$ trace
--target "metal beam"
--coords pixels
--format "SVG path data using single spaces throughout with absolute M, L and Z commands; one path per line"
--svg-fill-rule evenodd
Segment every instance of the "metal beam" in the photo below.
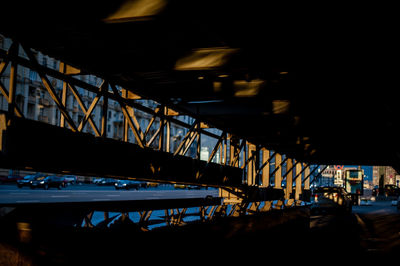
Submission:
M 5 61 L 14 61 L 20 65 L 34 70 L 39 73 L 39 71 L 47 75 L 67 83 L 87 90 L 94 93 L 99 93 L 99 88 L 93 85 L 87 83 L 71 76 L 61 72 L 38 64 L 17 55 L 9 54 L 7 51 L 0 49 L 0 57 Z M 121 96 L 116 94 L 108 91 L 104 91 L 105 95 L 109 99 L 114 100 L 118 102 L 122 102 L 126 105 L 135 108 L 151 115 L 160 116 L 156 111 L 150 108 L 134 102 L 134 100 L 126 99 L 119 97 Z M 175 124 L 189 129 L 191 125 L 174 118 L 169 115 L 165 117 L 169 121 Z M 202 129 L 201 132 L 203 134 L 217 139 L 219 136 L 207 131 Z M 174 115 L 177 113 L 169 109 L 169 113 Z M 179 115 L 185 115 L 183 113 Z
M 155 182 L 184 183 L 198 185 L 242 187 L 242 170 L 238 168 L 211 163 L 182 156 L 141 147 L 136 144 L 128 143 L 106 138 L 99 138 L 89 134 L 77 132 L 72 132 L 68 129 L 31 120 L 15 117 L 11 120 L 7 119 L 7 114 L 0 114 L 0 136 L 2 140 L 0 156 L 0 167 L 12 169 L 24 169 L 28 168 L 35 171 L 65 174 L 70 173 L 78 175 L 85 175 L 107 177 L 124 179 L 133 178 Z M 200 179 L 198 173 L 203 173 Z
M 264 149 L 262 151 L 262 159 L 263 163 L 259 169 L 257 170 L 257 174 L 258 174 L 262 171 L 261 181 L 262 185 L 260 186 L 264 187 L 268 187 L 270 183 L 270 170 L 269 163 L 275 155 L 274 153 L 273 156 L 270 156 L 270 150 Z
M 108 85 L 109 84 L 105 85 L 106 90 L 103 90 L 102 94 L 103 94 L 102 110 L 101 127 L 101 136 L 104 138 L 108 137 L 107 136 L 107 132 L 108 114 L 108 96 L 106 92 L 108 92 Z
M 274 178 L 275 180 L 275 185 L 274 187 L 279 189 L 282 188 L 282 171 L 280 167 L 279 167 L 282 161 L 282 155 L 278 153 L 275 157 L 275 167 L 279 169 L 275 172 Z
M 275 150 L 272 155 L 269 155 L 270 150 L 265 150 L 265 153 L 263 153 L 263 160 L 264 162 L 263 163 L 261 167 L 259 168 L 258 172 L 259 172 L 265 168 L 272 160 L 276 155 L 277 153 Z M 265 156 L 268 159 L 264 161 L 264 159 Z M 268 173 L 269 175 L 269 170 Z M 269 154 L 266 154 L 267 153 Z
M 248 144 L 248 151 L 247 155 L 248 159 L 246 162 L 247 166 L 247 185 L 259 185 L 257 184 L 256 183 L 256 175 L 257 175 L 255 159 L 256 158 L 259 156 L 257 152 L 258 151 L 256 145 L 249 143 Z
M 306 176 L 303 181 L 303 183 L 307 181 L 308 179 L 309 181 L 310 176 L 318 169 L 319 165 L 315 167 L 311 172 L 306 174 Z M 311 185 L 311 182 L 310 183 Z
M 310 183 L 311 184 L 313 184 L 316 180 L 322 173 L 324 170 L 325 172 L 326 167 L 327 169 L 329 165 L 325 165 L 323 169 L 322 167 L 322 169 L 314 178 Z M 318 166 L 317 168 L 319 168 Z
M 213 149 L 208 159 L 208 163 L 210 163 L 213 159 L 217 152 L 217 151 L 222 143 L 223 140 L 226 139 L 226 133 L 227 132 L 223 131 L 218 139 L 216 144 Z M 222 158 L 222 153 L 221 156 Z
M 14 116 L 14 110 L 16 105 L 15 102 L 16 89 L 18 72 L 18 66 L 13 60 L 11 63 L 10 75 L 9 84 L 8 103 L 8 112 L 11 117 Z M 16 48 L 16 53 L 18 53 L 18 48 Z
M 292 194 L 293 188 L 293 172 L 292 170 L 294 165 L 293 163 L 293 159 L 289 158 L 287 161 L 287 165 L 286 165 L 289 170 L 288 169 L 285 175 L 286 179 L 285 197 L 286 200 L 290 199 Z
M 11 101 L 9 99 L 9 93 L 7 89 L 6 89 L 4 85 L 0 80 L 0 92 L 5 98 L 7 102 Z M 21 117 L 23 118 L 24 116 L 22 112 L 17 105 L 14 105 L 14 110 L 15 114 L 19 117 Z
M 191 145 L 190 139 L 191 140 L 195 134 L 194 132 L 197 126 L 199 125 L 197 119 L 192 125 L 188 132 L 187 132 L 185 136 L 177 148 L 174 153 L 174 155 L 182 154 L 182 149 L 186 147 L 187 145 L 188 140 Z
M 54 89 L 47 77 L 40 67 L 40 66 L 35 57 L 32 53 L 30 49 L 27 49 L 22 46 L 30 61 L 32 65 L 32 69 L 36 71 L 39 75 L 41 79 L 43 84 L 49 93 L 51 97 L 64 117 L 66 121 L 71 128 L 72 131 L 77 131 L 77 129 L 73 121 L 65 107 L 62 102 L 57 95 L 57 94 Z M 14 60 L 12 62 L 16 63 Z
M 300 172 L 297 172 L 296 170 L 296 177 L 295 175 L 294 180 L 295 182 L 300 175 L 301 177 L 301 175 L 306 169 L 310 164 L 311 163 L 309 163 L 305 165 Z M 302 181 L 301 179 L 300 177 L 300 181 Z M 297 163 L 296 164 L 297 166 Z
M 275 167 L 274 171 L 270 173 L 270 176 L 274 176 L 274 175 L 278 170 L 282 170 L 281 168 L 285 163 L 288 159 L 288 157 L 284 157 L 286 158 L 277 166 L 275 164 Z M 287 174 L 286 174 L 282 176 L 282 181 L 283 181 Z
M 239 167 L 239 162 L 241 150 L 242 150 L 246 142 L 246 140 L 242 140 L 241 143 L 240 142 L 240 139 L 234 136 L 230 135 L 230 165 L 235 167 Z M 239 146 L 239 142 L 240 144 Z
M 64 81 L 63 82 L 62 95 L 62 99 L 61 99 L 63 106 L 67 106 L 67 102 L 68 96 L 67 98 L 68 90 L 68 83 Z M 67 74 L 67 66 L 65 63 L 61 62 L 60 61 L 59 70 L 60 72 L 65 74 L 66 72 Z M 60 127 L 65 127 L 65 119 L 61 112 L 60 113 Z
M 289 174 L 291 173 L 294 168 L 295 168 L 298 163 L 300 163 L 300 161 L 297 161 L 293 164 L 292 162 L 292 166 L 288 169 L 290 170 L 287 170 L 285 174 L 283 175 L 283 179 L 284 178 Z
M 99 99 L 99 95 L 96 96 L 88 110 L 86 107 L 83 101 L 78 92 L 74 86 L 70 84 L 68 84 L 69 87 L 72 93 L 77 101 L 85 116 L 78 127 L 78 131 L 82 132 L 87 120 L 89 122 L 91 126 L 94 131 L 96 136 L 101 136 L 101 134 L 91 116 L 91 114 L 93 111 Z M 64 103 L 64 90 L 63 92 L 63 96 L 62 98 Z
M 15 88 L 17 80 L 17 69 L 18 65 L 16 65 L 13 61 L 11 65 L 10 78 L 9 87 L 13 89 L 9 91 L 8 91 L 2 82 L 0 80 L 0 92 L 5 98 L 9 105 L 8 109 L 11 114 L 15 114 L 19 117 L 23 117 L 23 113 L 15 103 L 15 92 L 16 88 Z M 13 54 L 19 55 L 18 54 L 19 44 L 15 42 L 13 42 L 7 52 L 8 55 Z M 8 61 L 7 59 L 0 63 L 0 76 L 2 76 L 9 64 L 9 59 Z
M 303 171 L 301 162 L 300 164 L 296 164 L 295 172 L 296 176 L 293 181 L 294 183 L 295 181 L 295 193 L 294 197 L 296 201 L 299 200 L 300 200 L 300 195 L 302 192 L 302 182 L 301 178 L 297 178 Z
M 111 84 L 111 86 L 113 93 L 116 97 L 117 101 L 120 105 L 124 116 L 129 126 L 132 130 L 136 140 L 138 144 L 141 148 L 144 148 L 145 146 L 143 142 L 143 134 L 139 127 L 137 128 L 130 115 L 126 105 L 122 100 L 122 98 L 119 94 L 118 90 L 116 89 L 115 85 Z

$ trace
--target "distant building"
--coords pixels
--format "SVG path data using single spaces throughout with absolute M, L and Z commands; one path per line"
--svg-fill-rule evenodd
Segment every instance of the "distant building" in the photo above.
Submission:
M 374 166 L 373 169 L 373 185 L 375 186 L 379 186 L 381 181 L 381 185 L 391 184 L 395 185 L 400 186 L 400 176 L 396 171 L 396 170 L 389 166 Z
M 319 186 L 331 186 L 344 187 L 345 185 L 345 174 L 346 170 L 354 170 L 358 169 L 358 166 L 354 166 L 334 165 L 330 165 L 322 172 L 318 182 L 316 185 Z M 363 173 L 365 172 L 364 170 Z

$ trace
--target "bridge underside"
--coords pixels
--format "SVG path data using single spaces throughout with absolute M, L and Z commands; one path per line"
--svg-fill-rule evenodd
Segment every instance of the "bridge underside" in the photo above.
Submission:
M 396 106 L 395 69 L 387 66 L 394 58 L 391 30 L 393 26 L 390 14 L 378 22 L 366 14 L 378 14 L 382 11 L 377 6 L 336 6 L 332 7 L 295 4 L 284 6 L 249 1 L 237 4 L 226 1 L 177 1 L 155 0 L 97 2 L 93 5 L 75 1 L 50 4 L 42 2 L 9 1 L 1 5 L 6 14 L 0 17 L 1 32 L 17 41 L 89 73 L 93 73 L 146 98 L 150 98 L 257 144 L 305 162 L 324 164 L 361 164 L 397 166 L 400 145 L 397 133 L 399 129 L 399 110 Z
M 9 47 L 0 47 L 0 93 L 8 103 L 8 110 L 0 112 L 0 167 L 14 169 L 188 184 L 219 187 L 219 197 L 137 202 L 98 202 L 91 204 L 0 204 L 6 214 L 0 221 L 13 243 L 32 241 L 30 232 L 32 228 L 34 243 L 41 248 L 40 232 L 49 232 L 45 240 L 50 244 L 70 239 L 79 243 L 82 251 L 101 246 L 108 247 L 113 241 L 122 243 L 129 236 L 139 238 L 137 253 L 149 246 L 174 252 L 201 242 L 199 251 L 219 250 L 221 242 L 229 252 L 238 248 L 257 254 L 250 243 L 269 242 L 258 247 L 263 253 L 270 246 L 287 253 L 282 247 L 290 243 L 302 243 L 309 230 L 309 214 L 303 201 L 310 201 L 310 185 L 329 164 L 391 165 L 400 170 L 400 140 L 397 133 L 400 128 L 400 110 L 397 106 L 396 69 L 389 62 L 396 62 L 392 19 L 385 6 L 385 19 L 377 21 L 372 14 L 381 14 L 380 6 L 339 6 L 292 4 L 266 4 L 258 1 L 166 0 L 124 0 L 88 2 L 75 0 L 47 2 L 18 0 L 1 3 L 0 34 L 13 40 Z M 39 75 L 34 84 L 50 98 L 60 120 L 53 125 L 26 119 L 19 108 L 16 99 L 17 83 L 27 89 L 30 78 L 19 76 L 18 68 L 35 72 Z M 109 100 L 122 114 L 123 138 L 116 141 L 106 134 Z M 62 214 L 56 220 L 55 232 L 59 231 L 58 221 L 68 215 L 79 218 L 78 223 L 64 231 L 68 237 L 62 237 L 43 227 L 52 219 L 55 208 Z M 175 234 L 143 232 L 153 221 L 149 220 L 152 210 L 166 209 L 162 220 Z M 206 161 L 201 160 L 201 136 L 213 137 L 216 143 Z M 185 214 L 188 207 L 198 207 L 199 222 L 183 228 Z M 123 212 L 121 230 L 115 237 L 109 222 L 113 211 Z M 74 121 L 68 106 L 68 93 L 79 106 L 82 118 Z M 171 124 L 178 125 L 184 132 L 182 138 L 172 146 Z M 60 65 L 52 67 L 38 60 L 37 51 L 58 60 Z M 90 84 L 80 77 L 91 74 L 103 80 L 100 86 Z M 93 213 L 98 210 L 104 211 L 104 221 L 95 226 L 92 222 Z M 148 125 L 139 125 L 136 115 L 139 111 L 147 114 Z M 139 212 L 140 218 L 136 225 L 128 219 L 131 211 Z M 140 104 L 142 99 L 152 99 L 157 107 L 153 108 Z M 114 254 L 121 250 L 132 252 L 131 246 L 116 245 Z M 94 98 L 83 100 L 80 89 L 92 94 Z M 184 156 L 196 143 L 195 156 Z M 71 232 L 76 232 L 85 240 L 80 244 Z M 102 107 L 95 120 L 93 112 L 97 105 Z M 103 240 L 88 238 L 83 229 Z M 211 133 L 207 128 L 218 128 L 218 133 Z M 194 118 L 184 122 L 178 116 Z M 206 238 L 213 244 L 202 246 Z M 86 123 L 90 129 L 90 133 L 84 133 Z M 14 240 L 19 230 L 19 240 Z

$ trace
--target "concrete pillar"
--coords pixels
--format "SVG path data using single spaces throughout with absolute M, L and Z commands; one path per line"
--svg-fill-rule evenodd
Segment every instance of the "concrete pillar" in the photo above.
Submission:
M 277 153 L 275 156 L 275 165 L 276 169 L 278 166 L 279 168 L 275 173 L 275 183 L 274 187 L 279 189 L 282 188 L 282 165 L 281 167 L 282 159 L 282 155 Z
M 288 158 L 286 165 L 286 171 L 290 171 L 286 173 L 286 184 L 285 195 L 285 199 L 290 199 L 291 194 L 293 189 L 293 175 L 294 169 L 292 169 L 293 165 L 293 159 Z
M 310 172 L 310 166 L 306 166 L 306 169 L 304 171 L 304 175 L 306 179 L 304 181 L 304 188 L 302 189 L 309 190 L 310 188 L 310 176 L 309 178 Z
M 261 183 L 262 183 L 261 187 L 268 187 L 270 183 L 270 167 L 269 163 L 265 165 L 262 170 L 262 178 Z M 270 156 L 270 151 L 266 149 L 263 149 L 262 152 L 262 163 L 263 165 L 269 160 Z
M 256 173 L 256 157 L 258 157 L 258 155 L 256 154 L 254 155 L 257 151 L 256 145 L 249 143 L 248 142 L 248 146 L 247 159 L 248 161 L 251 157 L 252 159 L 248 162 L 247 167 L 247 184 L 250 185 L 255 185 Z
M 300 199 L 300 195 L 302 191 L 302 173 L 301 175 L 302 168 L 302 163 L 297 163 L 295 169 L 295 176 L 297 176 L 295 183 L 296 184 L 295 191 L 295 200 L 299 200 Z M 297 175 L 299 174 L 300 174 L 298 177 Z

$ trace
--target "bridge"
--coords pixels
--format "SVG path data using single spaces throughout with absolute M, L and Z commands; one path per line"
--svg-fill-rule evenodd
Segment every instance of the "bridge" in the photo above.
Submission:
M 396 107 L 396 70 L 387 65 L 396 58 L 392 31 L 395 24 L 389 14 L 377 22 L 368 15 L 390 12 L 375 6 L 320 6 L 318 13 L 312 4 L 263 4 L 253 1 L 234 3 L 230 1 L 186 1 L 146 0 L 85 3 L 75 0 L 54 4 L 21 0 L 3 3 L 0 32 L 9 42 L 0 48 L 0 91 L 7 104 L 0 116 L 0 168 L 122 179 L 127 179 L 218 188 L 218 196 L 195 198 L 131 200 L 77 204 L 61 202 L 57 204 L 39 203 L 1 204 L 5 208 L 18 208 L 17 223 L 25 225 L 24 219 L 40 225 L 59 206 L 69 210 L 70 220 L 59 214 L 70 226 L 91 228 L 93 211 L 104 211 L 105 222 L 109 217 L 108 212 L 141 212 L 137 228 L 145 229 L 152 210 L 166 210 L 165 221 L 171 231 L 137 235 L 148 245 L 164 236 L 172 239 L 174 229 L 178 240 L 186 241 L 184 234 L 188 232 L 200 239 L 202 233 L 216 241 L 223 239 L 230 233 L 215 236 L 212 232 L 241 228 L 239 235 L 228 247 L 232 248 L 243 239 L 257 240 L 252 233 L 248 239 L 242 235 L 250 224 L 277 222 L 272 234 L 278 244 L 286 244 L 281 236 L 304 238 L 303 222 L 308 220 L 306 202 L 310 201 L 310 184 L 327 165 L 338 164 L 367 165 L 390 165 L 399 171 L 399 111 Z M 30 119 L 17 98 L 20 86 L 28 87 L 33 83 L 43 89 L 59 117 L 53 124 Z M 123 113 L 121 138 L 109 135 L 107 128 L 111 105 Z M 185 208 L 197 207 L 202 226 L 196 224 L 181 231 L 170 225 L 182 225 Z M 206 159 L 201 157 L 202 141 L 213 138 L 213 145 Z M 171 130 L 175 125 L 185 130 L 180 139 L 174 138 Z M 81 116 L 78 120 L 68 106 L 72 98 Z M 117 243 L 123 235 L 117 234 L 106 239 Z M 138 114 L 144 114 L 151 118 L 143 124 Z M 90 82 L 91 76 L 101 81 L 98 85 Z M 23 73 L 32 73 L 34 77 L 26 79 Z M 55 60 L 53 66 L 42 58 Z M 80 238 L 85 234 L 77 228 Z M 229 220 L 239 217 L 243 220 Z

